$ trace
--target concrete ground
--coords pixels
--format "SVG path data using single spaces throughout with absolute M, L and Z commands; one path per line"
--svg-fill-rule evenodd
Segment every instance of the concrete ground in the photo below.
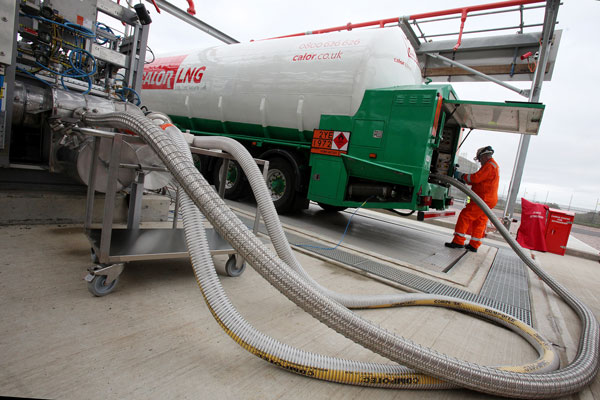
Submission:
M 571 236 L 575 237 L 595 249 L 600 249 L 600 228 L 589 227 L 576 225 L 572 227 Z
M 566 248 L 566 254 L 577 256 L 600 261 L 600 229 L 579 225 L 573 225 Z M 448 210 L 455 211 L 455 215 L 426 221 L 426 223 L 453 229 L 458 219 L 459 214 L 463 207 L 461 203 L 457 203 Z M 488 239 L 504 241 L 501 237 L 490 223 L 488 223 Z M 511 223 L 510 232 L 515 238 L 520 225 L 520 214 L 515 214 L 516 222 Z M 502 211 L 498 209 L 494 209 L 495 214 L 500 218 L 502 217 Z M 378 210 L 378 212 L 385 213 L 390 215 L 391 213 L 385 210 Z M 416 216 L 411 216 L 411 219 L 416 219 Z
M 363 388 L 317 381 L 282 370 L 249 354 L 228 337 L 214 320 L 204 302 L 187 261 L 134 262 L 126 267 L 115 292 L 103 298 L 93 297 L 87 290 L 83 278 L 90 263 L 89 245 L 81 227 L 76 225 L 0 226 L 0 374 L 0 395 L 39 398 L 86 399 L 162 399 L 213 398 L 274 399 L 278 398 L 357 399 L 366 397 L 416 399 L 425 397 L 439 399 L 492 398 L 485 395 L 465 390 L 426 392 Z M 535 352 L 523 339 L 505 329 L 459 313 L 437 308 L 409 307 L 399 309 L 363 310 L 358 313 L 395 332 L 419 343 L 470 361 L 491 365 L 520 363 L 535 359 Z M 355 359 L 386 362 L 383 358 L 342 337 L 305 313 L 270 286 L 249 267 L 239 278 L 221 278 L 224 288 L 243 316 L 258 329 L 284 342 L 311 351 Z M 577 349 L 579 330 L 577 318 L 546 286 L 530 274 L 530 294 L 534 312 L 534 326 L 554 343 L 563 361 L 572 359 Z M 600 263 L 569 256 L 562 257 L 546 253 L 534 253 L 543 267 L 589 306 L 600 319 Z M 390 293 L 398 290 L 301 253 L 296 253 L 302 265 L 320 284 L 344 293 Z M 600 399 L 600 377 L 572 399 Z

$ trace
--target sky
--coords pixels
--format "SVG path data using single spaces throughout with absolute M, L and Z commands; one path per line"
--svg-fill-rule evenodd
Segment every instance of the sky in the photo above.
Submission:
M 552 80 L 543 82 L 540 100 L 546 107 L 539 134 L 531 139 L 519 195 L 532 201 L 557 203 L 575 208 L 600 209 L 600 129 L 597 118 L 600 114 L 597 90 L 600 85 L 600 44 L 600 1 L 596 0 L 566 0 L 559 10 L 557 28 L 563 32 Z M 223 0 L 219 1 L 195 0 L 196 17 L 241 42 L 354 23 L 493 2 L 487 1 L 452 0 L 415 2 L 411 1 L 307 0 L 300 2 L 265 0 L 246 1 L 238 0 Z M 145 2 L 153 20 L 150 30 L 149 45 L 157 55 L 221 45 L 219 41 L 163 12 L 158 15 L 150 3 Z M 479 148 L 490 144 L 495 150 L 494 157 L 501 167 L 500 196 L 507 194 L 519 143 L 519 135 L 512 134 L 474 130 L 459 151 L 471 160 Z M 526 101 L 524 97 L 492 83 L 470 83 L 452 83 L 460 99 L 487 101 Z M 518 25 L 516 14 L 494 16 L 493 22 L 468 17 L 464 30 L 476 28 L 478 24 Z M 526 13 L 526 22 L 543 22 L 543 10 Z M 459 21 L 454 19 L 441 28 L 447 31 L 458 31 Z M 172 4 L 187 10 L 186 0 L 169 0 Z M 512 83 L 522 88 L 530 88 L 530 82 Z

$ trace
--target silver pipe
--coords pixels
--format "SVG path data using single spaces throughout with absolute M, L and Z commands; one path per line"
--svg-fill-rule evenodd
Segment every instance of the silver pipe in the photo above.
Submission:
M 516 87 L 498 79 L 492 77 L 465 65 L 440 55 L 436 53 L 427 53 L 425 54 L 433 58 L 438 59 L 449 64 L 456 66 L 467 71 L 484 79 L 488 80 L 506 88 L 515 92 L 522 96 L 527 97 L 529 96 L 529 90 L 524 89 L 520 89 Z
M 74 127 L 73 130 L 77 132 L 80 132 L 89 136 L 100 137 L 108 138 L 110 139 L 114 138 L 114 137 L 116 133 L 114 132 L 110 132 L 102 130 L 80 127 Z

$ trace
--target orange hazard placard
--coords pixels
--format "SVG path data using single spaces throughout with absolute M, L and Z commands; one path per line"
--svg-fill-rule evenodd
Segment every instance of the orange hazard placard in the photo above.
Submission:
M 339 156 L 347 153 L 350 136 L 350 132 L 327 130 L 314 129 L 311 147 L 311 153 L 325 154 L 328 155 Z

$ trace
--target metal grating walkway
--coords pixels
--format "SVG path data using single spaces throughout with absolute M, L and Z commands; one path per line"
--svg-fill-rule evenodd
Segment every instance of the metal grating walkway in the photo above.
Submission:
M 455 297 L 488 306 L 497 309 L 522 321 L 531 326 L 531 311 L 529 299 L 528 278 L 525 264 L 510 250 L 500 248 L 498 251 L 479 295 L 401 270 L 340 249 L 324 249 L 322 244 L 291 232 L 286 232 L 286 236 L 291 244 L 330 259 L 353 267 L 421 292 Z M 247 225 L 251 226 L 252 222 L 246 218 L 242 218 Z M 260 225 L 260 232 L 265 232 L 264 225 Z
M 521 259 L 510 250 L 504 249 L 499 249 L 491 268 L 479 295 L 526 310 L 530 310 L 529 287 L 528 274 Z

